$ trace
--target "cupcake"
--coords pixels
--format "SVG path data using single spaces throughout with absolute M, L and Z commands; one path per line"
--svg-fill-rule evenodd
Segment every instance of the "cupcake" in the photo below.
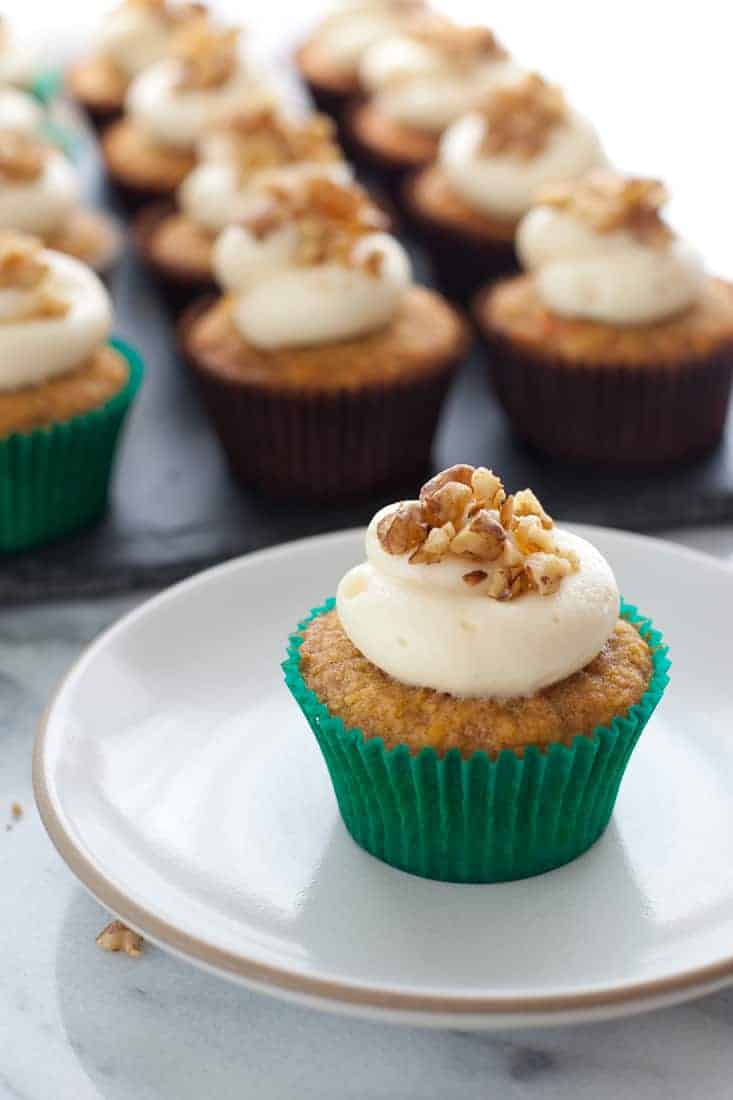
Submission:
M 136 353 L 118 341 L 108 339 L 112 316 L 109 294 L 91 269 L 72 257 L 45 248 L 34 238 L 2 231 L 0 235 L 0 517 L 0 550 L 8 552 L 40 544 L 78 529 L 98 519 L 104 511 L 118 434 L 141 379 L 142 365 Z
M 367 49 L 376 43 L 396 34 L 418 14 L 425 10 L 425 5 L 419 0 L 340 0 L 296 52 L 296 66 L 317 108 L 339 120 L 345 107 L 360 94 L 359 65 Z
M 286 185 L 274 182 L 264 189 L 260 204 L 218 238 L 214 252 L 214 271 L 226 294 L 212 304 L 194 304 L 180 322 L 180 341 L 233 472 L 240 481 L 280 495 L 331 498 L 364 493 L 425 468 L 442 402 L 468 341 L 466 322 L 435 292 L 412 285 L 409 259 L 402 245 L 384 231 L 384 216 L 358 187 L 313 177 Z
M 499 282 L 479 294 L 474 312 L 486 345 L 488 366 L 498 397 L 519 436 L 553 457 L 612 465 L 657 465 L 698 455 L 713 447 L 722 433 L 727 413 L 733 363 L 733 285 L 707 275 L 698 256 L 676 236 L 659 214 L 667 194 L 660 183 L 597 171 L 582 180 L 549 186 L 518 226 L 517 249 L 526 273 Z
M 298 121 L 289 121 L 270 106 L 253 113 L 238 112 L 222 121 L 200 144 L 200 160 L 178 189 L 178 208 L 165 201 L 142 209 L 135 220 L 135 238 L 139 251 L 173 307 L 179 308 L 198 295 L 215 290 L 212 266 L 212 253 L 217 235 L 229 225 L 245 217 L 252 203 L 258 204 L 258 188 L 277 173 L 280 178 L 298 180 L 314 174 L 346 183 L 351 179 L 351 173 L 334 138 L 333 123 L 324 116 L 314 115 Z
M 366 532 L 367 561 L 346 573 L 333 598 L 310 613 L 292 639 L 284 667 L 286 681 L 315 734 L 329 770 L 343 820 L 355 841 L 378 858 L 417 875 L 451 881 L 490 882 L 528 877 L 565 864 L 593 845 L 607 826 L 628 759 L 667 682 L 667 653 L 650 621 L 621 601 L 611 566 L 589 542 L 557 527 L 530 489 L 507 497 L 500 480 L 489 470 L 459 464 L 423 485 L 418 500 L 403 501 L 379 510 Z
M 226 112 L 237 110 L 255 110 L 272 103 L 272 93 L 252 60 L 240 49 L 238 29 L 217 29 L 205 20 L 200 19 L 184 25 L 173 37 L 170 56 L 147 68 L 133 80 L 127 93 L 125 116 L 105 129 L 102 138 L 102 150 L 108 176 L 123 197 L 133 206 L 148 200 L 172 196 L 196 163 L 196 146 L 216 119 Z
M 124 0 L 121 4 L 106 15 L 90 56 L 79 62 L 70 71 L 67 78 L 67 89 L 95 126 L 102 127 L 122 114 L 130 82 L 146 68 L 162 60 L 168 53 L 173 35 L 184 23 L 204 18 L 205 5 L 194 3 L 172 3 L 167 0 Z
M 0 16 L 0 86 L 11 87 L 27 91 L 33 91 L 35 82 L 39 72 L 38 59 L 34 51 L 24 44 L 17 41 L 7 18 Z
M 415 22 L 402 34 L 378 43 L 366 52 L 360 67 L 360 78 L 368 98 L 350 110 L 345 128 L 357 156 L 366 166 L 375 170 L 389 183 L 398 182 L 406 171 L 422 167 L 432 162 L 438 154 L 440 135 L 450 124 L 473 108 L 497 82 L 517 71 L 506 52 L 488 28 L 458 26 L 441 17 L 433 16 Z
M 598 136 L 589 122 L 569 107 L 561 90 L 533 73 L 497 84 L 476 109 L 451 124 L 441 138 L 437 161 L 406 181 L 403 204 L 414 227 L 426 245 L 442 288 L 452 295 L 464 300 L 490 279 L 514 270 L 517 265 L 513 242 L 519 220 L 528 211 L 539 188 L 547 184 L 578 177 L 603 164 L 605 159 Z
M 81 205 L 79 181 L 74 167 L 64 155 L 38 138 L 9 130 L 0 130 L 0 231 L 15 230 L 39 236 L 50 249 L 72 255 L 98 271 L 106 271 L 118 256 L 121 242 L 118 229 L 106 215 L 86 209 Z

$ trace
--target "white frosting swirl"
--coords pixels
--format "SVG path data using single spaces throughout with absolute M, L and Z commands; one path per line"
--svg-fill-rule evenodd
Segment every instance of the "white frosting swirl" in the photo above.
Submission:
M 701 258 L 687 244 L 674 237 L 665 242 L 645 243 L 626 229 L 600 233 L 567 212 L 539 204 L 520 221 L 516 241 L 519 257 L 524 267 L 534 273 L 537 292 L 549 309 L 563 316 L 589 319 L 610 324 L 639 324 L 656 322 L 684 310 L 700 296 L 705 276 Z
M 243 58 L 233 76 L 221 85 L 205 89 L 188 89 L 176 87 L 182 70 L 178 59 L 167 58 L 148 68 L 134 79 L 127 92 L 127 112 L 149 135 L 154 142 L 164 145 L 189 148 L 195 145 L 215 119 L 237 109 L 258 109 L 272 103 L 273 94 L 254 65 Z
M 378 43 L 365 52 L 359 71 L 362 84 L 373 96 L 377 108 L 395 122 L 432 133 L 440 133 L 456 119 L 472 110 L 480 99 L 497 84 L 518 75 L 519 70 L 510 59 L 498 57 L 481 59 L 467 66 L 459 66 L 438 49 L 405 35 L 392 37 Z
M 349 184 L 354 173 L 346 162 L 327 164 L 312 162 L 296 163 L 258 171 L 242 182 L 236 164 L 220 159 L 201 162 L 185 179 L 178 192 L 180 207 L 192 221 L 206 229 L 218 233 L 227 226 L 246 217 L 262 201 L 257 190 L 275 177 L 287 183 L 304 180 L 311 176 L 329 179 L 336 183 Z
M 48 154 L 39 177 L 35 180 L 14 182 L 0 178 L 0 230 L 15 230 L 43 236 L 56 231 L 78 205 L 80 192 L 78 179 L 75 171 L 68 159 L 59 152 L 53 151 Z
M 6 21 L 0 26 L 0 85 L 12 85 L 19 88 L 28 87 L 32 82 L 37 59 L 33 50 L 24 44 L 15 42 Z
M 323 52 L 337 68 L 346 73 L 355 73 L 363 56 L 369 48 L 395 34 L 404 18 L 395 5 L 386 0 L 359 0 L 359 2 L 341 5 L 328 16 L 317 32 L 318 43 Z
M 292 222 L 259 240 L 246 228 L 231 225 L 216 241 L 213 264 L 216 276 L 223 287 L 235 294 L 234 321 L 243 338 L 258 348 L 277 348 L 317 344 L 357 337 L 389 324 L 411 279 L 410 261 L 402 245 L 384 232 L 365 234 L 355 245 L 353 257 L 358 265 L 374 252 L 382 253 L 383 258 L 379 274 L 371 274 L 359 266 L 344 266 L 334 261 L 308 267 L 296 265 L 295 254 L 298 242 L 298 229 Z
M 0 130 L 6 130 L 30 136 L 37 135 L 43 119 L 43 111 L 38 102 L 27 93 L 13 88 L 0 88 Z
M 509 220 L 517 219 L 528 210 L 539 189 L 547 184 L 577 177 L 606 162 L 599 138 L 590 122 L 575 112 L 569 112 L 567 118 L 553 127 L 548 134 L 544 148 L 534 156 L 527 158 L 509 153 L 491 154 L 482 150 L 487 122 L 479 113 L 472 113 L 461 118 L 451 125 L 442 136 L 439 155 L 439 163 L 453 191 L 478 213 Z
M 393 678 L 409 685 L 424 687 L 462 697 L 505 698 L 529 696 L 581 669 L 598 654 L 614 629 L 619 609 L 619 593 L 612 570 L 599 551 L 582 538 L 558 529 L 554 531 L 559 548 L 576 551 L 581 568 L 565 577 L 555 593 L 545 596 L 532 591 L 505 603 L 489 598 L 482 589 L 468 587 L 461 579 L 466 570 L 465 560 L 447 557 L 435 565 L 409 565 L 406 555 L 391 556 L 382 548 L 377 533 L 378 521 L 395 506 L 390 504 L 373 518 L 366 535 L 367 561 L 347 572 L 337 589 L 337 612 L 345 633 L 365 657 Z
M 100 55 L 109 59 L 126 75 L 133 77 L 165 56 L 170 42 L 171 29 L 164 13 L 151 5 L 124 3 L 107 14 L 100 30 L 98 49 Z
M 110 298 L 100 279 L 80 261 L 50 250 L 43 250 L 42 257 L 51 269 L 47 278 L 51 289 L 69 303 L 68 312 L 64 316 L 14 320 L 34 292 L 10 288 L 0 289 L 0 392 L 34 385 L 74 369 L 83 363 L 107 338 L 112 324 L 112 311 Z

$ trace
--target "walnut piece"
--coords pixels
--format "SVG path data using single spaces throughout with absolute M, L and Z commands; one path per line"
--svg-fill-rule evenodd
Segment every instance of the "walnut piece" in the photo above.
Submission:
M 666 244 L 672 237 L 672 232 L 661 216 L 660 210 L 668 198 L 667 190 L 659 180 L 623 176 L 608 169 L 598 169 L 577 180 L 548 185 L 540 190 L 537 201 L 542 204 L 566 212 L 584 222 L 599 234 L 625 229 L 643 243 L 659 246 Z
M 174 35 L 171 50 L 172 55 L 179 60 L 181 67 L 176 87 L 183 91 L 212 89 L 221 86 L 231 79 L 237 69 L 239 28 L 218 29 L 205 19 L 194 19 L 185 22 Z
M 131 957 L 136 958 L 141 956 L 142 952 L 143 938 L 118 920 L 114 920 L 103 929 L 96 938 L 97 945 L 104 950 L 112 952 L 122 951 Z
M 19 820 L 23 815 L 23 807 L 19 802 L 15 801 L 11 805 L 11 815 L 14 820 Z
M 327 116 L 316 114 L 299 121 L 287 120 L 272 106 L 265 106 L 255 111 L 242 109 L 227 112 L 214 123 L 214 132 L 225 139 L 238 172 L 240 182 L 244 183 L 256 172 L 296 163 L 333 164 L 343 160 L 343 155 L 336 140 L 334 124 Z
M 559 87 L 548 83 L 538 73 L 529 73 L 520 79 L 502 84 L 491 91 L 482 106 L 481 112 L 486 124 L 484 137 L 481 144 L 481 151 L 488 155 L 511 154 L 527 160 L 532 159 L 544 149 L 553 129 L 567 117 L 567 106 L 563 92 Z
M 565 577 L 580 568 L 577 553 L 557 545 L 552 518 L 547 514 L 535 494 L 529 488 L 507 497 L 500 478 L 487 468 L 459 464 L 439 473 L 423 486 L 417 501 L 402 502 L 382 517 L 377 528 L 377 536 L 384 551 L 392 555 L 408 554 L 409 565 L 433 565 L 448 557 L 470 560 L 474 565 L 461 575 L 467 587 L 486 586 L 482 589 L 490 598 L 505 601 L 531 591 L 543 596 L 556 592 Z
M 8 231 L 0 233 L 0 289 L 11 289 L 24 292 L 19 298 L 14 314 L 3 319 L 8 323 L 29 319 L 38 319 L 64 316 L 71 306 L 55 289 L 49 279 L 50 269 L 43 256 L 43 245 L 37 238 Z
M 467 65 L 488 60 L 501 60 L 507 57 L 507 52 L 490 29 L 482 25 L 463 26 L 438 13 L 429 13 L 416 19 L 409 29 L 410 37 L 416 41 L 438 51 L 448 60 L 463 68 Z

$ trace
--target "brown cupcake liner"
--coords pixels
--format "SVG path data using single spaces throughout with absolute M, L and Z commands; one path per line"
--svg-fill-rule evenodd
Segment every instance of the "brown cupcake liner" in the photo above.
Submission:
M 163 263 L 153 254 L 152 243 L 155 232 L 163 220 L 176 211 L 175 201 L 163 199 L 147 205 L 138 210 L 133 219 L 131 227 L 131 236 L 137 252 L 155 283 L 157 291 L 172 315 L 177 316 L 194 301 L 214 293 L 216 289 L 213 275 L 206 279 L 197 273 L 185 271 L 182 265 L 177 267 Z
M 440 290 L 455 301 L 467 304 L 479 289 L 498 278 L 512 274 L 518 270 L 518 263 L 513 243 L 508 241 L 480 239 L 474 234 L 464 232 L 430 218 L 418 209 L 412 197 L 410 177 L 402 185 L 402 211 L 406 226 L 417 238 L 428 254 L 434 278 Z
M 243 485 L 255 487 L 271 495 L 304 499 L 335 500 L 363 495 L 423 473 L 429 464 L 432 445 L 442 405 L 464 349 L 458 349 L 456 358 L 438 365 L 428 374 L 415 375 L 390 384 L 331 391 L 276 389 L 244 382 L 233 382 L 207 369 L 187 349 L 187 335 L 191 325 L 211 303 L 205 300 L 190 307 L 179 321 L 178 335 L 181 351 L 197 380 L 199 391 L 229 463 L 233 476 Z
M 121 118 L 123 113 L 123 107 L 101 107 L 74 97 L 74 102 L 89 123 L 93 130 L 99 135 L 107 126 Z
M 725 426 L 733 375 L 733 342 L 705 358 L 672 364 L 642 365 L 565 361 L 556 357 L 532 355 L 495 331 L 489 330 L 481 316 L 479 298 L 475 312 L 487 356 L 487 366 L 493 388 L 514 429 L 524 441 L 551 456 L 574 462 L 588 462 L 604 466 L 651 467 L 701 456 L 716 446 Z

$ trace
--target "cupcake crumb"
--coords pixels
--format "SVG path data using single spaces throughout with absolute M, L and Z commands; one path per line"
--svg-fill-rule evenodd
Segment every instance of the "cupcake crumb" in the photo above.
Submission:
M 129 928 L 119 920 L 114 920 L 105 927 L 98 935 L 95 942 L 103 950 L 110 952 L 123 952 L 134 959 L 142 955 L 143 937 Z

